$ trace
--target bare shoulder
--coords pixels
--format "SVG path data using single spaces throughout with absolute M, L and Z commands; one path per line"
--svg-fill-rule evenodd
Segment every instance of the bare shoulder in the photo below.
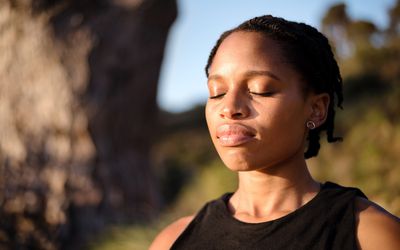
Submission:
M 391 214 L 378 205 L 364 198 L 358 198 L 356 201 L 356 219 L 357 237 L 360 249 L 364 250 L 373 249 L 399 249 L 400 243 L 400 219 L 397 217 Z
M 154 240 L 151 245 L 149 249 L 150 250 L 157 250 L 170 249 L 170 248 L 175 241 L 188 225 L 193 220 L 194 216 L 187 216 L 179 219 L 168 226 L 159 233 Z

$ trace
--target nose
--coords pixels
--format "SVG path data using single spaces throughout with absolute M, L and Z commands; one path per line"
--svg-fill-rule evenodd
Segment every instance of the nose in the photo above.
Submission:
M 231 92 L 226 94 L 223 99 L 223 105 L 221 106 L 220 115 L 221 118 L 236 119 L 243 119 L 249 116 L 250 112 L 249 104 L 247 99 L 249 98 L 242 93 L 235 93 Z

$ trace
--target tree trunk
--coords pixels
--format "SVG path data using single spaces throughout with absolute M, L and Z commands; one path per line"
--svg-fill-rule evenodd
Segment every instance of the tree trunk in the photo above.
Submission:
M 54 249 L 63 246 L 77 247 L 76 242 L 84 242 L 88 237 L 110 223 L 123 222 L 136 222 L 150 219 L 159 209 L 157 184 L 153 178 L 149 158 L 149 150 L 158 127 L 155 121 L 158 111 L 156 100 L 158 78 L 168 31 L 176 16 L 176 4 L 174 0 L 104 0 L 100 1 L 58 0 L 24 1 L 9 0 L 0 2 L 0 99 L 0 248 L 31 248 Z

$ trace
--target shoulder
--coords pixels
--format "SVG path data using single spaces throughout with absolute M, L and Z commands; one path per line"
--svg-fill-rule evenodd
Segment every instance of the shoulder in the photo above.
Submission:
M 175 241 L 188 225 L 193 220 L 194 216 L 188 216 L 179 219 L 168 226 L 159 233 L 154 240 L 149 249 L 150 250 L 155 250 L 170 249 L 170 248 Z
M 357 198 L 355 208 L 357 237 L 359 248 L 363 250 L 374 249 L 397 249 L 400 245 L 400 219 L 385 210 L 376 204 L 364 198 Z

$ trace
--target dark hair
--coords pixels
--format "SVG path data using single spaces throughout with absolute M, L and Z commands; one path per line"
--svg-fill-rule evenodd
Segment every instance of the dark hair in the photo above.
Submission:
M 335 103 L 340 109 L 343 101 L 342 80 L 339 68 L 335 59 L 327 38 L 316 29 L 306 24 L 289 21 L 269 15 L 264 15 L 246 21 L 235 28 L 227 31 L 222 34 L 211 51 L 205 70 L 208 78 L 208 70 L 219 47 L 226 37 L 235 32 L 241 31 L 252 32 L 258 32 L 264 34 L 275 41 L 279 44 L 287 60 L 302 77 L 305 86 L 303 86 L 306 92 L 311 90 L 317 93 L 328 93 L 331 100 L 329 104 L 327 118 L 321 126 L 309 131 L 308 138 L 308 147 L 304 154 L 305 159 L 318 155 L 320 147 L 320 132 L 326 130 L 328 142 L 335 142 L 343 138 L 333 136 L 334 129 Z

